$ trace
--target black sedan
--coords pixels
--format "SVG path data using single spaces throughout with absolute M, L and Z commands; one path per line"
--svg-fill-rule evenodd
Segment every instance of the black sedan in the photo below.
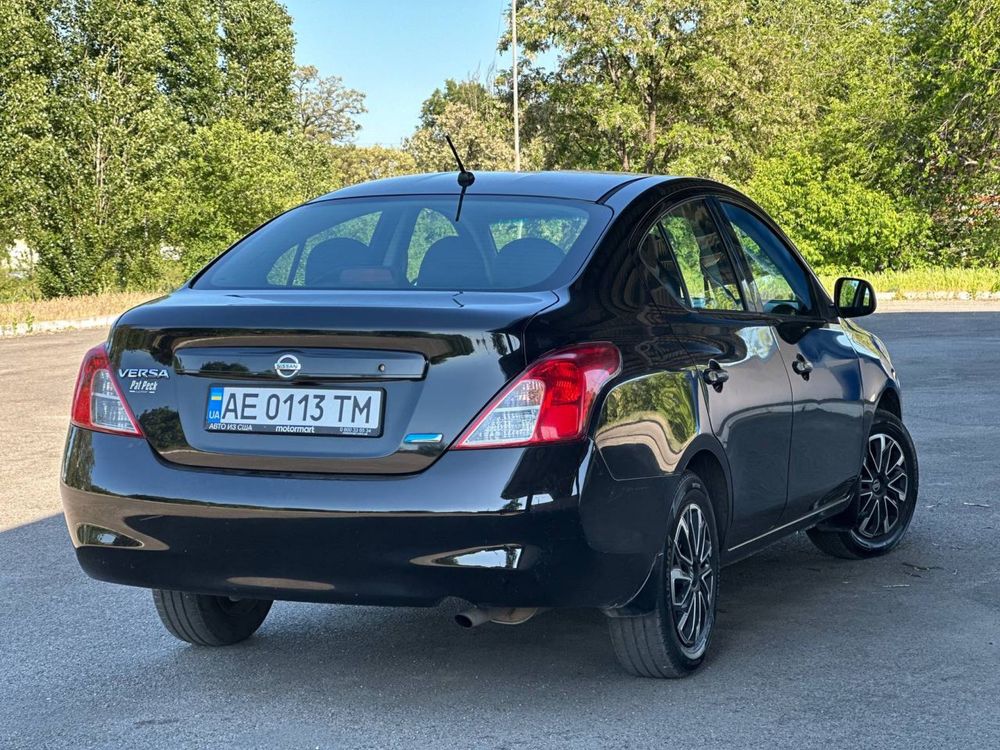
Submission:
M 597 607 L 608 615 L 615 654 L 637 676 L 677 677 L 695 670 L 705 656 L 716 620 L 720 568 L 801 529 L 825 552 L 850 559 L 882 555 L 900 543 L 915 509 L 918 479 L 915 450 L 901 419 L 900 385 L 883 343 L 850 320 L 875 310 L 875 292 L 864 280 L 841 278 L 832 301 L 788 239 L 758 206 L 733 189 L 701 179 L 589 173 L 479 174 L 398 177 L 343 189 L 284 213 L 241 240 L 175 293 L 126 312 L 80 367 L 62 473 L 62 492 L 70 534 L 83 570 L 101 580 L 150 588 L 167 630 L 191 644 L 226 645 L 246 639 L 260 626 L 274 600 L 429 607 L 450 596 L 470 602 L 459 624 L 521 623 L 545 607 Z

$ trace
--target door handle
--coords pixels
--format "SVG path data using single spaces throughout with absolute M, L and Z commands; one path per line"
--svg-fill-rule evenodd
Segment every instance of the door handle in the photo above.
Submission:
M 797 354 L 795 359 L 792 364 L 792 367 L 794 371 L 808 381 L 813 368 L 813 364 L 804 358 L 803 354 Z
M 729 377 L 728 371 L 722 368 L 718 361 L 711 359 L 708 363 L 708 368 L 702 372 L 702 376 L 705 383 L 713 387 L 716 392 L 721 392 L 724 383 L 728 381 Z

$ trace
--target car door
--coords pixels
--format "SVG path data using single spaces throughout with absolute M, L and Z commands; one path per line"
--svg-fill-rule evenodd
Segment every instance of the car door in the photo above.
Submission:
M 717 203 L 730 228 L 730 241 L 736 248 L 758 309 L 772 318 L 772 326 L 791 384 L 793 405 L 791 452 L 788 473 L 788 503 L 780 522 L 789 523 L 850 496 L 861 466 L 863 439 L 863 398 L 859 360 L 838 319 L 829 316 L 829 302 L 823 299 L 817 282 L 793 249 L 766 218 L 749 205 L 725 198 Z
M 702 390 L 713 432 L 725 448 L 731 471 L 733 518 L 725 541 L 729 548 L 767 532 L 777 524 L 784 509 L 792 425 L 790 384 L 769 319 L 747 303 L 749 288 L 741 278 L 708 199 L 695 197 L 676 204 L 662 212 L 645 234 L 639 254 L 677 303 L 670 317 L 671 329 L 702 376 Z

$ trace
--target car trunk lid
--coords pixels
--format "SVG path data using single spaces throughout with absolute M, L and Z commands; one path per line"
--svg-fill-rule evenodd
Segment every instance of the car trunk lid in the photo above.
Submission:
M 186 289 L 125 313 L 113 329 L 109 350 L 122 390 L 151 446 L 166 460 L 186 465 L 242 470 L 371 474 L 395 474 L 421 471 L 432 463 L 501 387 L 525 367 L 522 333 L 531 317 L 557 300 L 555 293 L 334 291 L 216 292 Z M 379 429 L 354 428 L 359 434 L 313 434 L 227 431 L 210 428 L 213 398 L 222 395 L 304 394 L 308 390 L 342 400 L 326 402 L 381 409 Z

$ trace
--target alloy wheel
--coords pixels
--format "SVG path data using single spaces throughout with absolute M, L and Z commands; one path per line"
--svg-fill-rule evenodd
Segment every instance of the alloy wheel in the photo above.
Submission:
M 907 498 L 909 483 L 908 469 L 904 452 L 899 442 L 891 436 L 884 433 L 878 433 L 870 436 L 860 478 L 860 508 L 857 525 L 851 533 L 861 543 L 882 539 L 893 533 L 905 516 L 904 508 Z
M 700 507 L 693 503 L 686 506 L 681 513 L 673 535 L 669 564 L 668 594 L 671 605 L 674 626 L 682 647 L 690 658 L 697 658 L 705 649 L 712 623 L 716 581 L 713 553 L 712 537 L 705 517 Z

